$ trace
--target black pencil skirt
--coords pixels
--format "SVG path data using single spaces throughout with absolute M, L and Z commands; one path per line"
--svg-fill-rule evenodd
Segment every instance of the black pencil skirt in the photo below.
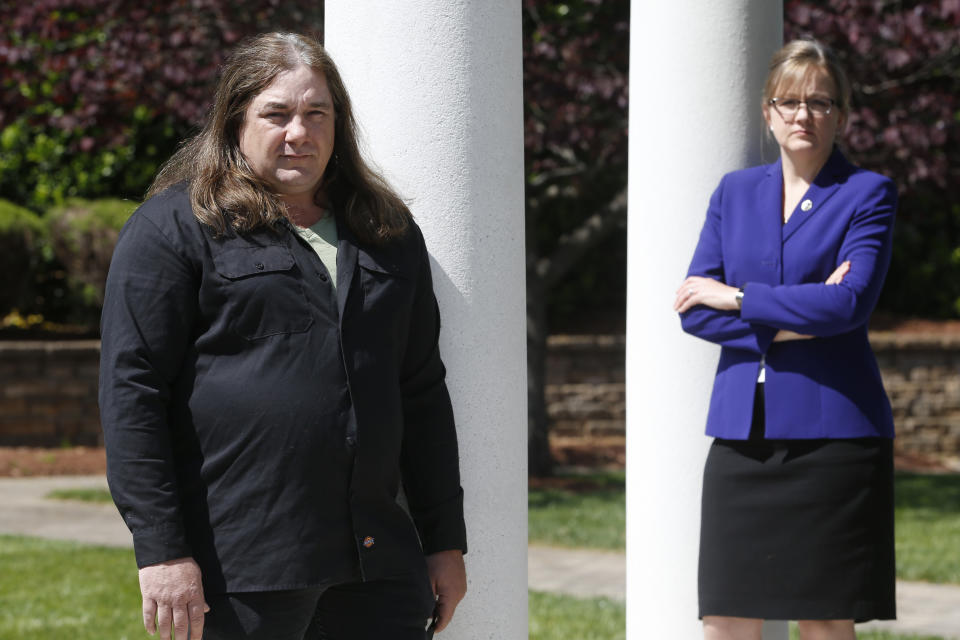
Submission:
M 707 458 L 704 475 L 699 566 L 699 616 L 730 616 L 776 620 L 895 619 L 895 573 L 893 515 L 893 466 L 892 441 L 885 438 L 798 440 L 764 440 L 763 435 L 763 406 L 757 401 L 749 441 L 715 439 Z

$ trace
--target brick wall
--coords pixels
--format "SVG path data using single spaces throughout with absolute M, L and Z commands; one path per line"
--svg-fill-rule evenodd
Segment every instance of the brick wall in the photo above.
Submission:
M 912 453 L 960 455 L 960 335 L 899 334 L 876 332 L 871 334 L 871 340 L 892 405 L 898 437 L 895 444 L 899 450 Z M 603 435 L 625 435 L 625 396 L 624 373 L 625 343 L 622 336 L 552 336 L 548 342 L 547 390 L 548 412 L 554 422 L 554 433 L 559 436 L 584 437 Z
M 871 343 L 877 356 L 886 389 L 892 405 L 897 433 L 897 449 L 915 453 L 945 453 L 955 456 L 960 454 L 960 335 L 901 335 L 880 332 L 871 334 Z
M 625 341 L 623 336 L 595 335 L 559 335 L 550 337 L 548 343 L 546 397 L 553 435 L 574 437 L 623 435 L 625 428 Z
M 91 445 L 102 444 L 97 403 L 99 342 L 89 340 L 53 342 L 0 342 L 0 446 L 30 446 Z
M 37 342 L 0 342 L 0 446 L 58 446 L 64 443 L 94 445 L 102 443 L 96 394 L 100 343 L 93 341 Z M 960 454 L 960 335 L 901 335 L 877 332 L 870 335 L 893 408 L 898 434 L 897 447 L 906 452 Z M 578 437 L 623 436 L 625 428 L 624 337 L 600 336 L 551 336 L 548 348 L 547 400 L 556 435 Z

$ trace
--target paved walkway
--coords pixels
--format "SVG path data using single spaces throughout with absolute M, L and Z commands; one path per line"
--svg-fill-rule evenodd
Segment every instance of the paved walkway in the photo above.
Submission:
M 132 538 L 113 503 L 95 504 L 72 501 L 51 500 L 44 497 L 50 492 L 57 489 L 100 488 L 106 489 L 107 483 L 103 476 L 57 476 L 53 477 L 0 478 L 0 533 L 27 535 L 45 538 L 67 540 L 111 546 L 126 547 L 132 546 Z
M 0 478 L 0 532 L 123 547 L 131 546 L 131 537 L 113 505 L 92 504 L 51 500 L 44 497 L 52 490 L 64 488 L 107 488 L 103 476 L 64 476 L 36 478 Z M 532 546 L 529 550 L 529 587 L 535 590 L 562 593 L 580 597 L 604 596 L 620 600 L 625 598 L 625 565 L 623 555 L 615 552 L 578 551 Z M 897 589 L 899 621 L 859 624 L 858 629 L 883 629 L 899 633 L 933 635 L 949 640 L 960 640 L 960 586 L 935 585 L 924 583 L 898 582 Z

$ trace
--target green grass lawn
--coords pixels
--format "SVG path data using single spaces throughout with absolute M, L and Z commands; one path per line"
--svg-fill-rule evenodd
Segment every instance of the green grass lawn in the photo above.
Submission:
M 38 637 L 47 640 L 105 640 L 147 638 L 140 623 L 138 586 L 132 551 L 0 535 L 0 640 Z M 903 579 L 960 583 L 960 475 L 897 474 L 896 499 L 898 574 Z M 622 550 L 625 544 L 625 474 L 621 472 L 576 475 L 559 484 L 567 488 L 530 489 L 530 541 L 537 544 Z M 530 591 L 530 640 L 617 640 L 625 637 L 625 606 L 621 603 L 603 598 L 585 599 Z M 54 492 L 49 498 L 109 501 L 109 495 L 101 490 L 77 489 Z M 940 640 L 930 636 L 905 636 L 876 631 L 859 633 L 858 640 Z
M 70 543 L 0 535 L 0 640 L 39 638 L 46 640 L 129 640 L 146 637 L 141 621 L 138 579 L 132 550 L 103 548 Z
M 131 640 L 148 638 L 140 623 L 140 605 L 134 558 L 131 550 L 103 548 L 72 543 L 0 535 L 0 634 L 0 640 L 39 638 L 46 640 Z M 529 616 L 530 640 L 623 640 L 625 636 L 625 604 L 604 598 L 584 599 L 531 591 L 529 595 Z M 894 635 L 883 632 L 859 633 L 860 640 L 940 640 L 932 637 Z
M 625 638 L 626 617 L 625 604 L 605 598 L 585 599 L 534 591 L 529 592 L 529 640 L 621 640 Z
M 625 604 L 604 598 L 580 599 L 567 596 L 531 591 L 529 595 L 529 640 L 621 640 L 625 639 L 626 617 Z M 895 634 L 884 631 L 858 631 L 857 640 L 944 640 L 939 637 Z M 790 640 L 799 640 L 796 624 L 792 624 L 790 630 Z
M 898 578 L 935 582 L 960 583 L 960 475 L 896 474 L 896 535 Z M 573 488 L 531 488 L 529 492 L 529 538 L 531 543 L 565 547 L 590 547 L 623 551 L 625 544 L 625 485 L 623 473 L 594 473 L 586 476 L 575 475 L 566 479 Z M 530 640 L 564 640 L 576 638 L 617 639 L 625 637 L 625 610 L 622 604 L 604 599 L 583 600 L 550 594 L 530 592 Z M 883 631 L 858 631 L 858 640 L 942 640 L 933 636 L 901 635 Z M 799 638 L 794 624 L 791 629 L 791 640 Z
M 945 583 L 960 583 L 960 475 L 898 474 L 896 480 L 896 546 L 898 577 L 903 579 Z
M 896 545 L 898 577 L 902 579 L 960 584 L 960 475 L 918 474 L 898 473 L 896 477 Z M 529 539 L 531 543 L 572 548 L 581 547 L 620 550 L 625 548 L 625 476 L 622 472 L 564 476 L 574 488 L 529 489 Z
M 858 640 L 943 640 L 941 636 L 918 635 L 907 635 L 899 634 L 883 631 L 858 631 L 857 636 Z M 799 635 L 794 636 L 792 629 L 791 636 L 791 640 L 799 640 Z
M 0 631 L 0 640 L 39 638 L 46 640 L 128 640 L 148 638 L 140 621 L 140 603 L 135 563 L 131 550 L 106 548 L 63 542 L 11 536 L 0 536 Z M 625 608 L 623 604 L 606 599 L 579 599 L 531 591 L 530 596 L 530 640 L 616 640 L 624 638 Z
M 897 634 L 885 631 L 857 631 L 857 640 L 943 640 L 940 636 L 917 635 L 907 635 Z M 797 628 L 795 624 L 791 624 L 790 629 L 790 640 L 799 640 L 800 636 Z
M 566 547 L 585 547 L 622 551 L 625 547 L 625 471 L 584 474 L 570 474 L 564 477 L 572 480 L 570 488 L 529 489 L 529 542 L 538 544 Z
M 76 488 L 74 489 L 60 489 L 49 492 L 45 497 L 49 499 L 82 501 L 83 502 L 108 503 L 112 502 L 112 498 L 110 494 L 106 489 L 92 488 Z

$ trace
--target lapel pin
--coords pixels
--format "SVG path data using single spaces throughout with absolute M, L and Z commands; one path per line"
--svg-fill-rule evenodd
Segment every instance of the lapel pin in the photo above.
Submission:
M 805 199 L 801 204 L 801 210 L 805 212 L 810 210 L 811 208 L 812 210 L 813 205 L 812 201 L 809 199 Z

